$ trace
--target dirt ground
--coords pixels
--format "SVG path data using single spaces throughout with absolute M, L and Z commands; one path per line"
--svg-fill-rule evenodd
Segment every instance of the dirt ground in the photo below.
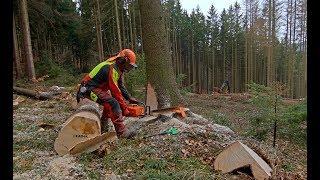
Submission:
M 236 94 L 231 96 L 217 95 L 202 95 L 190 94 L 186 96 L 191 111 L 202 116 L 192 117 L 183 120 L 175 119 L 168 121 L 159 121 L 140 128 L 137 137 L 133 140 L 120 140 L 113 145 L 104 157 L 99 156 L 95 153 L 85 154 L 75 157 L 66 155 L 61 157 L 54 151 L 53 146 L 54 141 L 57 136 L 62 124 L 74 111 L 74 88 L 70 87 L 67 93 L 56 97 L 52 100 L 40 101 L 24 97 L 26 100 L 22 102 L 13 110 L 13 161 L 14 179 L 153 179 L 253 179 L 249 175 L 240 171 L 224 174 L 213 170 L 213 163 L 215 158 L 223 149 L 229 143 L 236 139 L 241 139 L 250 147 L 258 150 L 265 159 L 271 163 L 275 171 L 272 179 L 306 179 L 306 150 L 293 145 L 287 142 L 278 141 L 276 149 L 262 143 L 240 137 L 248 125 L 247 118 L 257 110 L 245 101 L 250 97 L 246 94 L 240 95 Z M 169 127 L 179 127 L 182 132 L 187 131 L 176 136 L 157 136 L 146 139 L 141 137 L 163 131 Z M 38 126 L 42 123 L 53 124 L 53 128 L 42 128 Z M 215 129 L 215 123 L 229 126 L 221 126 L 221 132 Z M 42 87 L 34 87 L 38 89 L 47 89 Z M 230 135 L 230 130 L 236 134 Z

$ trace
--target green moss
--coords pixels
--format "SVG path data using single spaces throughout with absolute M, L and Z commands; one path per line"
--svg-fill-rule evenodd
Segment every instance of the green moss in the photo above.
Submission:
M 294 168 L 292 164 L 284 164 L 283 166 L 282 164 L 282 168 L 286 171 L 290 171 L 291 173 L 294 169 Z
M 13 129 L 15 130 L 22 131 L 27 129 L 28 127 L 28 125 L 20 123 L 15 123 L 14 121 L 13 125 Z
M 231 125 L 231 123 L 228 117 L 224 114 L 216 111 L 213 111 L 208 115 L 210 120 L 211 118 L 214 122 L 214 123 L 230 127 Z
M 100 174 L 100 173 L 94 170 L 88 170 L 86 171 L 88 175 L 88 178 L 91 180 L 100 180 L 101 175 Z

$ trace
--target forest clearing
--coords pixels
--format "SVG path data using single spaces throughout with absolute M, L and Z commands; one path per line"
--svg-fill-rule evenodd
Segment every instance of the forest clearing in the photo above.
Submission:
M 222 132 L 211 134 L 211 133 L 193 136 L 186 134 L 158 136 L 141 141 L 142 136 L 156 133 L 169 126 L 160 122 L 143 127 L 134 140 L 120 140 L 118 145 L 111 148 L 109 154 L 102 157 L 95 153 L 82 154 L 75 157 L 69 155 L 59 156 L 52 146 L 62 124 L 68 116 L 74 112 L 75 98 L 71 95 L 75 93 L 75 87 L 65 87 L 66 93 L 55 96 L 53 99 L 41 101 L 22 96 L 24 100 L 14 110 L 13 132 L 14 146 L 14 179 L 106 179 L 110 178 L 133 179 L 146 179 L 150 178 L 163 179 L 206 179 L 210 178 L 219 179 L 253 179 L 248 171 L 241 170 L 226 174 L 214 171 L 212 161 L 224 148 L 232 140 L 221 138 Z M 196 114 L 201 114 L 207 121 L 225 126 L 235 132 L 236 137 L 265 158 L 271 163 L 276 173 L 272 179 L 282 178 L 287 179 L 306 179 L 306 123 L 302 118 L 296 127 L 290 127 L 285 124 L 279 125 L 279 135 L 276 148 L 272 148 L 272 126 L 262 126 L 254 122 L 255 117 L 264 110 L 251 103 L 249 94 L 213 94 L 209 95 L 188 93 L 184 96 L 190 104 L 189 108 Z M 305 116 L 306 101 L 288 99 L 283 102 L 290 109 L 300 109 L 283 114 L 293 117 Z M 25 84 L 24 88 L 46 91 L 50 86 L 41 84 L 34 88 Z M 259 131 L 249 128 L 258 126 L 264 127 Z M 54 127 L 41 127 L 40 124 L 50 124 Z M 290 135 L 293 131 L 300 131 L 295 135 Z M 263 128 L 265 128 L 269 133 L 263 132 Z M 192 120 L 181 120 L 188 123 Z M 125 157 L 124 154 L 131 154 Z
M 179 0 L 94 0 L 60 0 L 56 1 L 38 0 L 14 0 L 13 25 L 13 75 L 13 179 L 20 179 L 298 179 L 307 179 L 307 25 L 307 0 L 241 0 L 218 12 L 213 2 L 206 14 L 195 6 L 191 13 L 185 10 Z

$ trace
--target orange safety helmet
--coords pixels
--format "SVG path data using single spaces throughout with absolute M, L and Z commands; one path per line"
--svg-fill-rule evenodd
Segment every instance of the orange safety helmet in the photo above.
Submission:
M 117 56 L 118 57 L 123 57 L 127 59 L 132 66 L 136 68 L 137 67 L 138 67 L 136 64 L 136 56 L 134 52 L 132 50 L 128 49 L 123 49 L 122 52 L 121 50 Z

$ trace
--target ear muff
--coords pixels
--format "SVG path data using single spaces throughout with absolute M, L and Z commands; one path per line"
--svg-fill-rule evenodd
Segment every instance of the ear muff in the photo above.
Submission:
M 118 57 L 118 59 L 119 63 L 124 64 L 126 63 L 126 58 L 122 57 Z

